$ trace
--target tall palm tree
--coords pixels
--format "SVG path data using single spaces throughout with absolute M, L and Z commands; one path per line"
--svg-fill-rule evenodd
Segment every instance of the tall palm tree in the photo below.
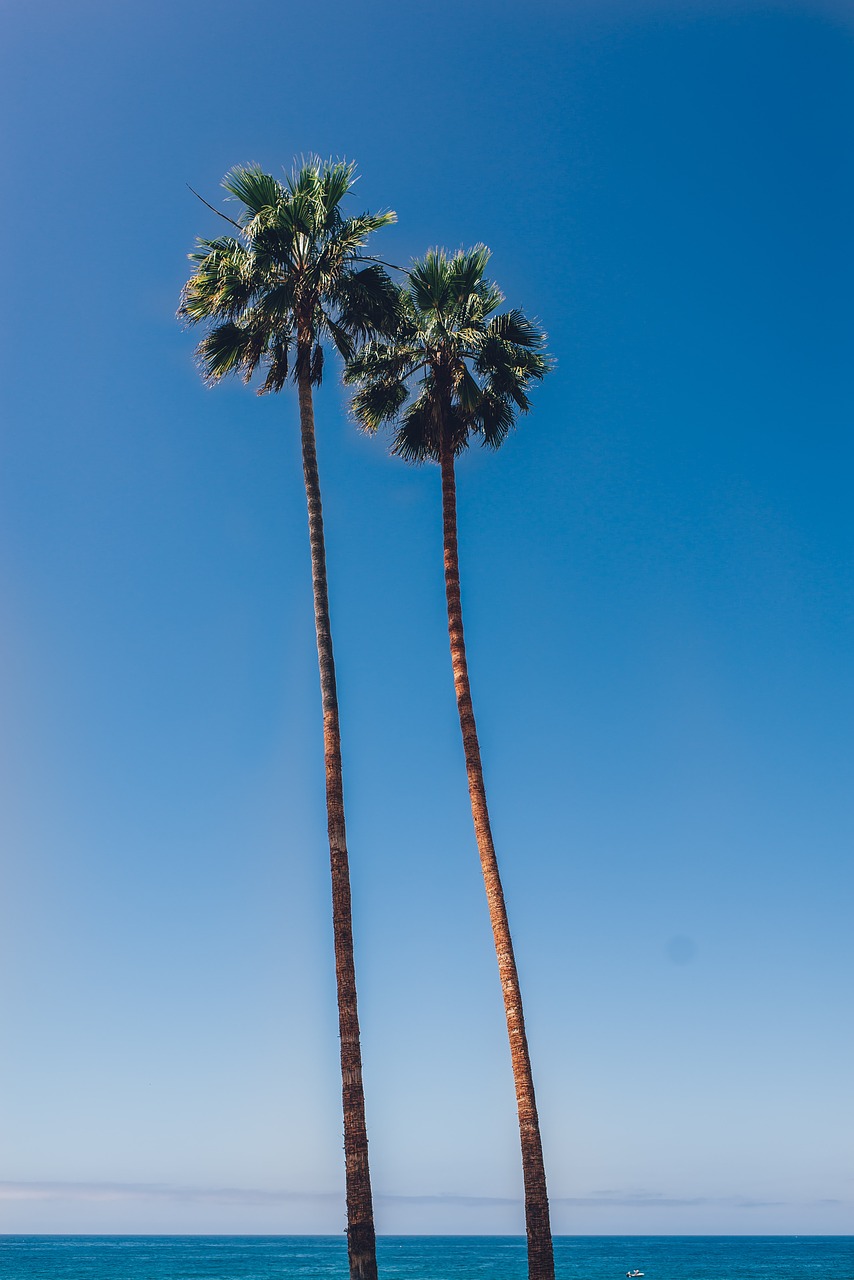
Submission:
M 368 1155 L 352 933 L 351 896 L 344 810 L 338 705 L 329 612 L 321 498 L 316 453 L 312 389 L 322 381 L 325 339 L 345 358 L 353 354 L 354 343 L 377 331 L 395 296 L 392 284 L 380 266 L 363 252 L 369 234 L 395 220 L 393 212 L 344 217 L 339 206 L 354 182 L 354 166 L 311 159 L 283 182 L 254 166 L 234 168 L 221 184 L 239 205 L 234 234 L 198 241 L 193 273 L 182 294 L 179 314 L 192 324 L 207 323 L 207 331 L 196 351 L 204 377 L 211 383 L 235 372 L 249 382 L 259 368 L 265 375 L 258 394 L 281 391 L 290 374 L 297 387 L 304 478 L 307 501 L 317 647 L 322 700 L 327 807 L 342 1076 L 348 1248 L 351 1280 L 377 1280 L 376 1249 Z
M 436 461 L 441 467 L 445 578 L 451 658 L 472 811 L 504 998 L 520 1125 L 530 1280 L 554 1280 L 554 1263 L 542 1145 L 517 970 L 491 830 L 468 673 L 461 606 L 457 535 L 455 460 L 475 436 L 488 447 L 499 448 L 514 423 L 516 413 L 529 410 L 528 388 L 549 369 L 542 332 L 517 309 L 494 315 L 504 296 L 484 275 L 490 251 L 480 246 L 451 256 L 435 250 L 413 265 L 407 284 L 398 291 L 399 327 L 394 337 L 367 342 L 348 362 L 344 380 L 358 387 L 352 403 L 356 419 L 371 433 L 387 422 L 394 425 L 392 452 L 409 462 Z

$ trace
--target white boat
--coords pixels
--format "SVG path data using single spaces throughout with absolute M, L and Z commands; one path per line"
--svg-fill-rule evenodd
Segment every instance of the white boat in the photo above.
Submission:
M 627 1280 L 636 1280 L 636 1278 L 645 1276 L 643 1272 L 637 1269 L 626 1272 Z

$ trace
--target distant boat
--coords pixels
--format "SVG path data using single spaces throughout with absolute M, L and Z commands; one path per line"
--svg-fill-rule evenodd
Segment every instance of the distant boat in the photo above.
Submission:
M 636 1280 L 636 1278 L 645 1276 L 643 1272 L 637 1269 L 629 1271 L 626 1273 L 628 1280 Z

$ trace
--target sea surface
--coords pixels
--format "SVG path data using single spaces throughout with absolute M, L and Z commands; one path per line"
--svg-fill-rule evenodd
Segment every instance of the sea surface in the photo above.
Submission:
M 344 1237 L 108 1236 L 6 1236 L 0 1236 L 0 1279 L 5 1280 L 297 1280 L 348 1280 Z M 691 1237 L 562 1237 L 555 1240 L 557 1280 L 623 1280 L 628 1270 L 639 1268 L 649 1280 L 854 1280 L 854 1237 Z M 526 1280 L 525 1240 L 507 1237 L 408 1237 L 382 1237 L 377 1244 L 381 1280 Z

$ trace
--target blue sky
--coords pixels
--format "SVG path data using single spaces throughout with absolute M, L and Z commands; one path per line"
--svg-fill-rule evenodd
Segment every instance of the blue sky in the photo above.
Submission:
M 460 539 L 470 662 L 496 837 L 520 963 L 557 1232 L 854 1232 L 851 1096 L 851 347 L 854 71 L 850 11 L 824 3 L 484 3 L 279 5 L 271 1 L 10 3 L 2 15 L 5 276 L 0 477 L 0 1014 L 0 1231 L 340 1231 L 343 1222 L 337 1048 L 316 668 L 294 396 L 258 400 L 240 385 L 205 390 L 174 314 L 194 237 L 219 229 L 187 184 L 214 201 L 229 167 L 254 160 L 276 172 L 307 151 L 355 159 L 362 175 L 353 208 L 394 207 L 400 222 L 375 242 L 391 260 L 485 240 L 506 298 L 542 320 L 558 365 L 500 455 L 474 454 L 459 467 Z M 379 1231 L 521 1231 L 522 1218 L 513 1097 L 495 966 L 471 826 L 446 648 L 437 472 L 405 468 L 348 423 L 344 393 L 332 375 L 316 401 L 341 706 L 369 1125 Z

